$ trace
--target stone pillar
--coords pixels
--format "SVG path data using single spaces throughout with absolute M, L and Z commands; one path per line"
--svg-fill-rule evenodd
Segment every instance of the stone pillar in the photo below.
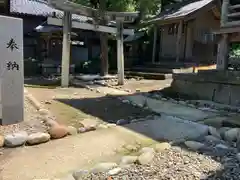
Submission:
M 24 88 L 23 53 L 23 23 L 22 19 L 15 18 L 3 16 L 0 16 L 0 24 L 2 24 L 0 31 L 0 53 L 1 55 L 0 68 L 0 115 L 1 117 L 0 124 L 5 125 L 14 124 L 20 122 L 24 120 Z
M 117 21 L 117 27 L 118 31 L 117 36 L 117 59 L 118 75 L 118 83 L 119 85 L 123 85 L 124 83 L 124 52 L 123 47 L 124 49 L 123 42 L 123 25 L 122 21 Z
M 228 66 L 229 50 L 229 38 L 228 34 L 222 34 L 222 36 L 218 45 L 218 49 L 217 62 L 217 69 L 220 70 L 227 70 Z
M 63 35 L 62 52 L 62 60 L 61 77 L 61 86 L 64 87 L 68 87 L 69 85 L 69 76 L 70 58 L 71 40 L 71 13 L 69 12 L 64 12 L 63 23 Z

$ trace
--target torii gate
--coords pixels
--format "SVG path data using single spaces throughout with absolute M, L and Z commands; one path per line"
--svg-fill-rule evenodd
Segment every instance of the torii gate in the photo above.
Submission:
M 48 18 L 48 24 L 55 25 L 63 25 L 63 33 L 62 54 L 61 87 L 69 87 L 69 69 L 70 53 L 71 31 L 71 27 L 82 29 L 97 31 L 109 33 L 117 34 L 117 56 L 118 78 L 118 84 L 123 86 L 124 82 L 124 61 L 123 40 L 123 34 L 130 35 L 134 35 L 134 30 L 130 29 L 123 29 L 123 23 L 132 22 L 139 16 L 139 12 L 111 12 L 109 11 L 105 12 L 105 17 L 110 21 L 117 21 L 117 28 L 99 25 L 95 25 L 88 23 L 72 22 L 72 13 L 81 15 L 89 17 L 98 17 L 99 10 L 91 8 L 74 3 L 67 0 L 49 0 L 49 4 L 55 8 L 64 11 L 64 16 L 62 21 L 56 18 Z

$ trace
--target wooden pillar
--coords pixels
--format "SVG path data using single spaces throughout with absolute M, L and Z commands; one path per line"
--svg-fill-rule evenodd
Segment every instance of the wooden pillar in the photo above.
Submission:
M 186 42 L 186 50 L 185 55 L 186 59 L 191 59 L 192 57 L 193 41 L 193 29 L 192 29 L 193 27 L 191 23 L 187 23 L 187 28 L 186 28 L 187 30 L 186 37 L 187 35 L 186 39 L 187 37 Z
M 63 34 L 62 51 L 62 60 L 61 77 L 61 86 L 64 87 L 68 87 L 69 85 L 69 73 L 70 61 L 70 57 L 71 39 L 71 14 L 72 13 L 64 11 L 63 24 Z
M 152 63 L 155 63 L 155 59 L 156 55 L 155 57 L 156 53 L 156 49 L 157 35 L 157 26 L 154 26 L 154 30 L 153 41 L 153 45 L 152 58 Z
M 178 25 L 177 39 L 176 46 L 176 62 L 179 62 L 181 53 L 181 46 L 182 42 L 181 44 L 182 35 L 183 21 L 180 21 L 180 23 Z
M 221 40 L 220 41 L 218 45 L 218 49 L 217 62 L 217 69 L 220 70 L 227 70 L 228 66 L 228 62 L 229 46 L 229 39 L 228 34 L 222 34 Z
M 221 11 L 221 26 L 227 25 L 226 24 L 228 20 L 228 16 L 227 18 L 229 5 L 229 0 L 223 0 Z
M 124 59 L 123 42 L 123 25 L 122 21 L 117 21 L 117 60 L 118 76 L 118 83 L 119 85 L 123 85 L 124 83 Z

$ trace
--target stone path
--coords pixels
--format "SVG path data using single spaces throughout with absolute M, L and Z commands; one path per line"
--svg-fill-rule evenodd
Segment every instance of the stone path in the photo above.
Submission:
M 35 146 L 30 146 L 14 149 L 5 149 L 3 153 L 5 158 L 0 160 L 1 177 L 5 180 L 17 180 L 22 179 L 27 180 L 53 178 L 61 177 L 73 170 L 84 168 L 87 168 L 93 164 L 100 161 L 113 161 L 118 159 L 118 155 L 115 154 L 116 150 L 124 145 L 135 143 L 136 141 L 143 142 L 149 139 L 138 134 L 119 127 L 114 127 L 109 129 L 99 130 L 76 136 L 70 136 L 66 138 L 48 142 L 48 143 Z

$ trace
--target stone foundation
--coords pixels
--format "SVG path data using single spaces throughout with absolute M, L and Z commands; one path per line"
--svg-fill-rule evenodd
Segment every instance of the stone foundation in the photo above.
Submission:
M 176 92 L 187 95 L 194 98 L 198 99 L 202 99 L 214 101 L 220 103 L 234 105 L 240 105 L 240 71 L 224 71 L 210 70 L 208 71 L 200 71 L 196 74 L 174 74 L 173 76 L 172 89 Z

